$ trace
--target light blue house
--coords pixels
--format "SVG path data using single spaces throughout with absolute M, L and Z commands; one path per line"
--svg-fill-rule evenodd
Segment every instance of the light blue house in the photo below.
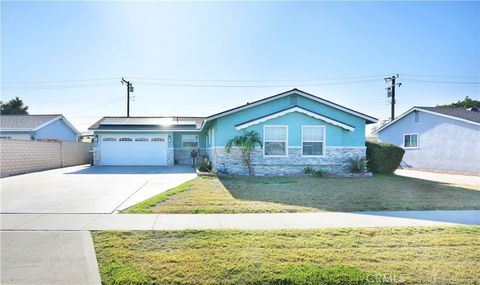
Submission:
M 76 141 L 80 134 L 76 128 L 66 120 L 66 118 L 59 114 L 55 114 L 51 115 L 0 115 L 0 138 L 5 139 L 36 140 Z
M 321 168 L 331 172 L 344 172 L 348 170 L 347 159 L 351 157 L 365 157 L 365 124 L 375 123 L 377 119 L 294 88 L 289 91 L 266 98 L 207 117 L 104 117 L 89 128 L 94 131 L 94 164 L 99 165 L 152 165 L 191 164 L 191 152 L 195 149 L 202 155 L 207 155 L 215 168 L 225 168 L 229 173 L 240 174 L 247 174 L 247 169 L 242 163 L 239 150 L 234 148 L 230 154 L 225 151 L 225 146 L 228 140 L 247 130 L 256 130 L 262 138 L 264 147 L 256 149 L 252 155 L 252 164 L 256 174 L 292 174 L 301 173 L 306 166 Z
M 465 173 L 480 175 L 480 113 L 477 108 L 466 109 L 462 108 L 420 107 L 413 107 L 390 123 L 377 130 L 379 141 L 395 144 L 405 149 L 405 154 L 403 160 L 409 167 L 420 169 L 446 172 Z

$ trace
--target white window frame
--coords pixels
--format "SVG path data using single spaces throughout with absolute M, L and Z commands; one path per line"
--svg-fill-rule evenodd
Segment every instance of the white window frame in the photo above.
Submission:
M 301 156 L 304 157 L 324 157 L 326 152 L 326 127 L 322 125 L 302 125 L 301 132 Z M 311 128 L 313 127 L 317 128 L 321 128 L 323 129 L 322 154 L 320 155 L 304 155 L 303 152 L 303 143 L 306 142 L 320 142 L 318 141 L 305 141 L 303 140 L 303 136 L 304 128 Z
M 266 157 L 288 157 L 288 142 L 289 138 L 288 125 L 264 125 L 263 128 L 263 156 Z M 265 144 L 265 137 L 266 131 L 264 130 L 269 127 L 284 127 L 286 130 L 286 137 L 284 141 L 267 141 L 270 142 L 285 142 L 285 155 L 269 155 L 265 154 L 266 145 Z
M 200 136 L 196 134 L 192 134 L 194 135 L 182 135 L 181 138 L 182 138 L 181 143 L 181 148 L 186 149 L 196 149 L 200 148 Z M 196 139 L 197 147 L 184 147 L 184 137 L 187 136 L 192 136 L 196 137 Z
M 405 149 L 418 149 L 419 147 L 420 142 L 419 137 L 419 133 L 405 133 L 404 135 L 403 133 L 402 140 L 402 147 Z M 405 144 L 405 138 L 407 135 L 411 135 L 409 136 L 416 135 L 417 137 L 417 146 L 415 147 L 406 147 Z

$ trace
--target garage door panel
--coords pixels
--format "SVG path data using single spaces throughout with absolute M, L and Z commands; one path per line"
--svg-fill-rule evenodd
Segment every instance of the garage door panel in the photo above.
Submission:
M 100 139 L 100 147 L 101 165 L 167 165 L 167 149 L 168 147 L 166 135 L 148 135 L 150 136 L 140 135 L 136 136 L 130 135 L 102 135 Z

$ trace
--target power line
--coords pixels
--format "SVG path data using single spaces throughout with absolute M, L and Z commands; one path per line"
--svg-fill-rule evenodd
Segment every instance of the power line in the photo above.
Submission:
M 470 81 L 443 81 L 425 80 L 407 79 L 404 80 L 407 82 L 414 82 L 427 83 L 431 83 L 448 84 L 480 84 L 480 82 Z
M 74 114 L 79 113 L 93 109 L 99 108 L 102 107 L 113 104 L 115 103 L 123 100 L 123 98 L 119 99 L 116 99 L 112 101 L 99 105 L 94 106 L 83 109 L 82 109 L 72 112 L 66 114 Z
M 463 76 L 457 75 L 435 75 L 417 74 L 410 74 L 400 73 L 400 75 L 410 77 L 423 77 L 440 78 L 479 78 L 480 76 L 467 76 L 461 75 Z
M 119 84 L 117 83 L 99 83 L 95 84 L 83 84 L 63 85 L 59 85 L 39 86 L 1 86 L 2 89 L 58 89 L 79 88 L 89 88 L 93 87 L 112 86 Z
M 245 83 L 254 82 L 292 82 L 325 81 L 342 80 L 351 79 L 373 78 L 372 77 L 378 78 L 382 78 L 388 75 L 369 75 L 365 76 L 340 77 L 309 79 L 279 79 L 273 80 L 275 79 L 269 80 L 265 79 L 261 80 L 239 80 L 217 79 L 190 79 L 168 78 L 155 78 L 133 77 L 128 78 L 138 80 L 157 81 L 163 81 L 186 82 L 241 82 Z
M 53 83 L 57 83 L 76 82 L 97 81 L 112 80 L 118 80 L 121 78 L 119 77 L 110 77 L 108 78 L 100 78 L 80 79 L 61 80 L 45 81 L 4 81 L 1 83 L 16 84 L 34 84 Z
M 326 83 L 304 84 L 300 84 L 278 85 L 225 85 L 203 84 L 187 84 L 167 83 L 163 83 L 145 82 L 139 81 L 135 84 L 146 85 L 172 86 L 181 87 L 198 87 L 221 88 L 262 88 L 285 87 L 298 87 L 313 86 L 336 85 L 352 84 L 359 83 L 364 83 L 369 82 L 380 81 L 380 79 L 376 79 L 360 80 L 354 81 L 334 82 Z

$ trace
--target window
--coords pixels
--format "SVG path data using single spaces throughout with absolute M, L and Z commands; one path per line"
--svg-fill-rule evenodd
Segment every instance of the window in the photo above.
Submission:
M 325 143 L 325 126 L 302 126 L 302 156 L 319 156 L 324 155 Z
M 103 138 L 103 141 L 107 142 L 108 141 L 116 141 L 116 138 L 112 138 L 106 137 L 108 138 Z
M 197 135 L 182 135 L 182 148 L 198 148 L 199 144 L 199 136 Z
M 288 130 L 287 126 L 264 126 L 264 155 L 269 156 L 287 156 L 287 144 Z
M 148 141 L 148 138 L 136 138 L 135 141 L 138 142 L 143 142 Z
M 152 142 L 163 142 L 166 140 L 164 138 L 160 137 L 154 137 L 156 138 L 152 138 L 151 141 Z
M 119 142 L 130 142 L 133 140 L 130 138 L 121 138 L 120 137 Z
M 405 134 L 404 137 L 403 144 L 404 148 L 418 148 L 418 134 Z

